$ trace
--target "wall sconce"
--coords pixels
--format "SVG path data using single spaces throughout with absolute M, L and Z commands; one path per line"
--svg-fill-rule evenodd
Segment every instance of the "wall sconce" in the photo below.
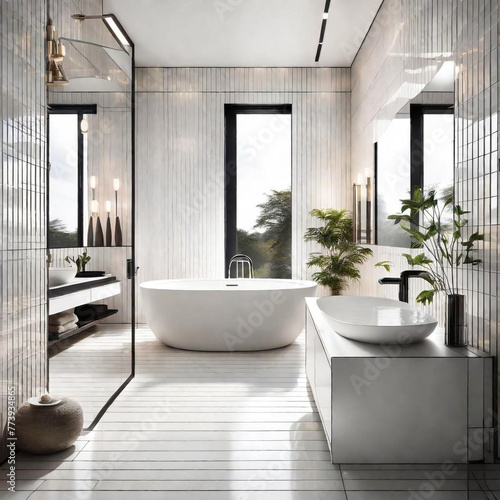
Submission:
M 97 179 L 96 176 L 91 176 L 89 180 L 89 187 L 91 188 L 92 192 L 92 200 L 95 200 L 95 191 L 97 183 Z
M 94 241 L 93 218 L 98 212 L 99 210 L 99 205 L 98 200 L 92 199 L 90 206 L 91 212 L 89 219 L 88 229 L 87 236 L 87 246 L 91 247 L 94 246 Z M 91 180 L 96 178 L 92 175 L 90 183 L 90 186 L 93 192 L 94 193 L 95 183 Z M 93 193 L 92 197 L 95 198 Z
M 118 178 L 114 178 L 113 183 L 115 194 L 115 211 L 116 215 L 115 228 L 115 246 L 122 246 L 122 233 L 120 220 L 118 214 L 118 192 L 120 188 L 120 181 Z
M 110 217 L 111 209 L 111 201 L 106 201 L 105 204 L 105 208 L 107 213 L 106 232 L 106 246 L 108 247 L 112 246 L 112 233 Z
M 115 210 L 116 214 L 118 213 L 117 210 L 117 206 L 118 192 L 120 188 L 120 182 L 118 178 L 114 178 L 113 183 L 113 185 L 115 193 Z
M 371 244 L 372 240 L 372 231 L 371 227 L 372 211 L 372 180 L 370 167 L 365 169 L 366 187 L 366 243 Z
M 366 167 L 365 172 L 365 201 L 366 205 L 365 218 L 365 227 L 363 230 L 362 210 L 363 196 L 362 192 L 363 178 L 362 174 L 357 174 L 357 181 L 353 185 L 353 242 L 358 243 L 362 243 L 372 244 L 372 184 L 371 169 Z M 363 232 L 365 237 L 363 242 Z
M 69 80 L 67 78 L 62 65 L 66 52 L 64 45 L 59 40 L 52 19 L 49 19 L 46 30 L 47 50 L 47 60 L 48 58 L 46 73 L 46 82 L 47 86 L 63 86 L 69 84 Z
M 96 176 L 90 176 L 89 181 L 89 186 L 92 192 L 91 209 L 91 213 L 89 219 L 87 237 L 87 246 L 94 246 L 94 241 L 93 220 L 93 215 L 98 212 L 99 208 L 98 203 L 95 199 L 95 191 L 97 183 L 97 179 Z
M 91 211 L 93 216 L 96 215 L 98 215 L 99 211 L 99 202 L 96 200 L 92 200 L 91 203 Z
M 88 134 L 89 129 L 89 125 L 88 120 L 84 118 L 84 119 L 81 120 L 80 125 L 80 130 L 82 134 Z
M 92 240 L 94 246 L 99 247 L 104 246 L 104 239 L 102 227 L 99 214 L 99 202 L 96 200 L 91 200 L 91 216 L 89 226 L 89 232 L 88 239 Z M 95 238 L 95 243 L 94 240 L 94 235 L 89 235 L 92 228 L 92 219 L 93 215 L 97 217 L 96 223 Z M 87 246 L 92 246 L 89 242 Z

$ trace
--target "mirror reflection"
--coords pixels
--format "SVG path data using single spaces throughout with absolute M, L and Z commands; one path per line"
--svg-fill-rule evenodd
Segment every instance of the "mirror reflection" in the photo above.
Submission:
M 376 183 L 376 243 L 380 245 L 410 248 L 411 244 L 410 235 L 400 230 L 387 216 L 399 212 L 401 205 L 400 200 L 410 198 L 416 187 L 427 193 L 434 189 L 440 198 L 450 191 L 453 185 L 454 149 L 454 62 L 445 62 L 434 78 L 417 97 L 408 102 L 388 125 L 375 147 Z

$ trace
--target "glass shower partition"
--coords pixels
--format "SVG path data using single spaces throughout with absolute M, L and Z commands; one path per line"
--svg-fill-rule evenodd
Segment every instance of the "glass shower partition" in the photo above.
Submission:
M 67 284 L 49 287 L 49 385 L 51 393 L 75 398 L 83 406 L 86 429 L 93 428 L 114 399 L 134 376 L 135 269 L 134 234 L 134 46 L 115 17 L 93 18 L 78 20 L 59 20 L 54 15 L 54 26 L 66 26 L 67 33 L 59 33 L 59 39 L 67 47 L 63 64 L 69 85 L 48 87 L 49 114 L 48 118 L 50 174 L 48 184 L 50 274 L 75 262 L 82 264 L 82 256 L 91 257 L 83 270 Z M 78 322 L 67 331 L 61 323 L 71 317 Z

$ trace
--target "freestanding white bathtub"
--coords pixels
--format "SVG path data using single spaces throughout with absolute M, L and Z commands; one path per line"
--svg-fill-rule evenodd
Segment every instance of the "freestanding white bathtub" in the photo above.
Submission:
M 209 351 L 252 351 L 273 349 L 283 347 L 292 343 L 304 328 L 305 308 L 305 298 L 316 296 L 316 283 L 309 281 L 269 279 L 231 279 L 229 280 L 158 280 L 145 282 L 140 285 L 143 304 L 148 325 L 159 340 L 172 347 L 190 350 Z

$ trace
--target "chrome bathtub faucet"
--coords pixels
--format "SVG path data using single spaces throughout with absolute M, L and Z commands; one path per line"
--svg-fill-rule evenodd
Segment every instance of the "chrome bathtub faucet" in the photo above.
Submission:
M 236 275 L 233 279 L 246 278 L 254 278 L 254 268 L 252 259 L 248 256 L 243 254 L 237 254 L 232 257 L 229 263 L 227 276 L 231 280 L 231 269 L 234 263 L 236 266 Z M 248 274 L 249 275 L 245 276 L 245 269 L 248 269 Z

